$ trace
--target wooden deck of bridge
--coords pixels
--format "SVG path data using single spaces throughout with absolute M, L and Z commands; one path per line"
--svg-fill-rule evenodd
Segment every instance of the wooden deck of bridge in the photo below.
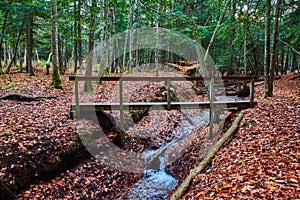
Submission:
M 104 111 L 114 111 L 118 110 L 119 111 L 123 109 L 130 110 L 175 110 L 198 109 L 210 109 L 210 102 L 172 102 L 169 104 L 166 102 L 147 102 L 129 103 L 127 102 L 122 104 L 118 103 L 81 103 L 77 106 L 79 106 L 79 113 L 93 112 Z M 225 101 L 218 101 L 214 103 L 214 108 L 238 109 L 245 109 L 250 107 L 250 101 L 231 101 L 233 102 Z M 71 104 L 71 117 L 74 118 L 76 111 L 76 104 Z

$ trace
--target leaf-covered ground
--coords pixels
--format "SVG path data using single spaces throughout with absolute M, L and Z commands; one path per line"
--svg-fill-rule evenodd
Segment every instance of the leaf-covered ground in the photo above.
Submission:
M 0 158 L 1 169 L 0 178 L 2 197 L 8 197 L 22 199 L 46 198 L 55 199 L 60 198 L 111 199 L 120 198 L 126 195 L 132 184 L 139 180 L 142 174 L 121 172 L 98 162 L 89 155 L 79 141 L 75 123 L 70 118 L 69 111 L 73 98 L 73 83 L 68 81 L 68 76 L 61 76 L 64 90 L 51 89 L 51 76 L 44 76 L 44 71 L 36 71 L 37 76 L 29 77 L 24 74 L 1 75 L 0 84 L 0 97 L 7 96 L 14 94 L 27 97 L 42 97 L 35 101 L 20 101 L 16 99 L 0 99 L 0 117 L 1 121 L 0 126 L 1 133 L 0 142 Z M 148 148 L 157 148 L 174 137 L 176 127 L 182 118 L 182 114 L 178 111 L 158 112 L 154 112 L 144 117 L 132 128 L 126 132 L 126 150 L 140 152 Z M 130 101 L 161 101 L 166 98 L 166 92 L 162 90 L 163 83 L 156 83 L 140 82 L 140 84 L 127 83 L 125 93 Z M 101 85 L 93 84 L 98 87 L 93 95 L 81 93 L 81 100 L 92 102 L 118 102 L 118 84 L 105 82 Z M 109 139 L 116 134 L 112 131 L 107 133 Z M 118 115 L 113 112 L 108 113 L 118 120 Z M 90 126 L 91 122 L 83 120 L 83 124 Z M 148 129 L 146 139 L 141 136 Z M 19 190 L 27 190 L 19 194 Z M 150 128 L 153 131 L 149 134 Z
M 23 96 L 40 97 L 53 97 L 49 99 L 46 98 L 40 101 L 35 101 L 27 102 L 11 100 L 0 100 L 0 163 L 1 167 L 0 176 L 2 192 L 3 188 L 13 196 L 12 194 L 22 188 L 26 188 L 30 182 L 44 178 L 51 177 L 43 172 L 48 171 L 54 173 L 58 166 L 64 163 L 61 162 L 63 156 L 71 156 L 73 152 L 80 148 L 74 141 L 75 135 L 75 127 L 72 121 L 69 117 L 69 110 L 68 106 L 72 98 L 72 89 L 64 76 L 62 79 L 65 86 L 65 90 L 57 90 L 50 87 L 51 80 L 47 77 L 29 77 L 25 75 L 16 74 L 12 74 L 9 78 L 6 74 L 1 76 L 0 85 L 0 96 L 6 96 L 12 94 L 18 94 Z M 68 152 L 68 155 L 63 152 Z
M 36 77 L 30 77 L 20 74 L 2 75 L 0 81 L 0 97 L 12 94 L 34 97 L 47 97 L 38 101 L 25 102 L 21 101 L 0 99 L 0 189 L 19 199 L 56 199 L 60 198 L 71 199 L 111 199 L 124 198 L 132 185 L 140 179 L 143 174 L 137 173 L 126 173 L 111 168 L 91 157 L 78 140 L 76 125 L 69 117 L 70 105 L 74 97 L 73 92 L 73 83 L 68 81 L 66 76 L 62 76 L 64 90 L 57 90 L 50 87 L 51 77 L 44 76 L 42 71 L 38 71 Z M 299 93 L 299 80 L 290 80 L 291 74 L 280 80 L 275 81 L 275 96 L 267 99 L 262 99 L 263 89 L 262 85 L 256 87 L 256 95 L 260 102 L 256 108 L 247 110 L 238 132 L 235 136 L 215 157 L 211 166 L 204 172 L 195 178 L 190 189 L 184 199 L 193 199 L 225 197 L 244 198 L 250 197 L 265 198 L 273 198 L 282 197 L 299 198 Z M 184 117 L 179 111 L 158 112 L 149 111 L 153 113 L 144 117 L 125 133 L 126 141 L 125 149 L 136 152 L 141 152 L 148 148 L 157 148 L 173 138 L 176 131 L 177 126 Z M 198 145 L 204 138 L 203 128 L 199 127 L 195 132 L 198 137 L 182 157 L 173 164 L 167 167 L 168 172 L 181 180 L 204 156 L 199 156 L 199 151 L 203 151 L 203 155 L 207 149 L 202 145 Z M 139 86 L 128 83 L 126 94 L 129 101 L 159 101 L 165 98 L 165 93 L 162 89 L 162 83 L 154 83 L 140 82 Z M 83 100 L 93 102 L 118 102 L 118 85 L 114 83 L 103 83 L 103 85 L 98 85 L 94 95 L 82 94 Z M 195 97 L 194 93 L 186 89 L 176 90 L 176 83 L 172 89 L 181 100 L 188 101 Z M 142 137 L 144 130 L 150 131 L 146 139 Z M 113 131 L 106 134 L 111 140 L 115 135 Z M 110 115 L 118 120 L 118 114 L 111 111 Z M 19 194 L 16 192 L 31 187 Z M 197 96 L 198 100 L 203 100 L 202 96 Z M 154 91 L 158 92 L 161 96 L 156 96 Z M 83 122 L 90 126 L 90 122 Z
M 229 142 L 217 153 L 208 167 L 194 178 L 189 189 L 182 199 L 299 199 L 300 197 L 300 135 L 300 98 L 299 94 L 300 90 L 300 83 L 299 79 L 292 79 L 296 74 L 289 74 L 274 82 L 274 97 L 270 98 L 262 99 L 263 91 L 263 85 L 256 87 L 256 94 L 259 101 L 257 106 L 252 109 L 247 109 L 237 131 Z

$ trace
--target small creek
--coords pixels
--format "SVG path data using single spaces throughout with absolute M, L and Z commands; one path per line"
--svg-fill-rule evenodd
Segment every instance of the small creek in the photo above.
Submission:
M 173 152 L 177 150 L 176 148 L 178 144 L 182 142 L 187 137 L 191 134 L 193 129 L 204 124 L 208 124 L 209 118 L 209 110 L 198 110 L 196 113 L 194 109 L 192 113 L 187 113 L 183 112 L 185 117 L 180 124 L 178 128 L 178 135 L 171 141 L 167 143 L 159 148 L 155 150 L 151 150 L 144 152 L 145 163 L 147 163 L 142 179 L 134 185 L 129 194 L 125 199 L 132 200 L 130 199 L 155 200 L 164 199 L 169 193 L 173 189 L 174 189 L 178 181 L 173 177 L 165 171 L 165 156 L 166 152 Z M 156 159 L 156 166 L 148 163 L 154 163 L 149 161 L 155 159 Z
M 170 191 L 174 189 L 178 182 L 178 180 L 173 177 L 165 171 L 165 161 L 166 154 L 178 151 L 177 145 L 178 146 L 185 142 L 186 149 L 192 142 L 194 137 L 192 129 L 209 123 L 209 110 L 194 110 L 192 111 L 182 112 L 185 118 L 183 119 L 178 128 L 178 135 L 171 141 L 167 143 L 159 148 L 155 150 L 149 150 L 144 152 L 144 156 L 146 165 L 142 179 L 134 185 L 128 195 L 125 199 L 128 200 L 157 200 L 164 199 L 168 195 Z M 233 96 L 216 96 L 217 101 L 237 101 L 241 100 L 240 98 Z M 176 160 L 171 160 L 172 162 Z

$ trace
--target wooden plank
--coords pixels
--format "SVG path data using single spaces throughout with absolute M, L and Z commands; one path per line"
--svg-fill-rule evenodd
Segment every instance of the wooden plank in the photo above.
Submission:
M 210 107 L 210 102 L 171 102 L 170 104 L 170 108 L 168 109 L 168 103 L 166 102 L 140 102 L 138 103 L 123 103 L 122 105 L 123 109 L 132 110 L 151 110 L 149 109 L 155 110 L 174 110 L 195 109 L 209 109 Z M 118 103 L 81 103 L 80 105 L 79 103 L 80 111 L 81 112 L 103 111 L 116 110 L 120 110 L 121 108 L 120 104 Z M 226 107 L 227 108 L 237 108 L 241 109 L 250 107 L 250 102 L 248 101 L 240 101 L 236 102 L 236 101 L 229 102 L 221 101 L 216 101 L 218 102 L 214 102 L 214 108 Z M 75 110 L 76 106 L 76 104 L 72 104 L 71 106 L 71 110 Z
M 98 80 L 105 81 L 119 81 L 122 77 L 122 81 L 165 81 L 169 79 L 171 80 L 169 81 L 202 81 L 204 80 L 209 81 L 210 79 L 210 77 L 145 77 L 123 76 L 109 77 L 89 76 L 69 76 L 69 81 L 73 81 L 77 79 L 79 81 L 84 81 L 88 80 L 93 81 L 100 81 Z M 214 77 L 214 79 L 219 80 L 217 79 L 228 80 L 248 80 L 257 79 L 257 77 L 253 76 L 232 76 L 228 77 Z

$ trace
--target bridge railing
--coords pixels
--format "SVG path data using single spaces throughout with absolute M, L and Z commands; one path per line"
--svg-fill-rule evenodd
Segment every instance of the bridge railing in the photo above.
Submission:
M 239 76 L 217 77 L 144 77 L 122 76 L 110 77 L 88 76 L 70 76 L 69 79 L 71 81 L 75 81 L 75 115 L 79 117 L 80 115 L 81 107 L 87 109 L 84 111 L 101 110 L 112 110 L 116 109 L 120 111 L 120 128 L 122 129 L 124 125 L 123 122 L 124 114 L 123 110 L 125 105 L 126 106 L 133 110 L 144 109 L 149 109 L 153 107 L 158 109 L 162 107 L 167 110 L 175 109 L 208 108 L 210 109 L 210 121 L 213 117 L 213 113 L 212 111 L 215 106 L 222 106 L 243 108 L 250 107 L 254 107 L 254 82 L 259 77 L 249 76 Z M 210 91 L 214 91 L 214 83 L 216 79 L 224 81 L 228 80 L 245 81 L 250 81 L 250 98 L 249 102 L 214 102 L 214 92 L 210 92 L 210 102 L 181 102 L 171 103 L 170 84 L 171 81 L 208 81 L 209 85 Z M 163 102 L 158 104 L 153 102 L 149 103 L 142 102 L 138 103 L 123 103 L 123 81 L 148 81 L 155 82 L 166 81 L 167 85 L 167 102 Z M 100 105 L 92 104 L 79 104 L 79 81 L 119 81 L 119 95 L 120 101 L 119 103 L 105 104 Z M 71 107 L 71 117 L 75 117 L 74 116 L 73 104 Z M 212 123 L 210 123 L 209 131 L 212 138 Z

